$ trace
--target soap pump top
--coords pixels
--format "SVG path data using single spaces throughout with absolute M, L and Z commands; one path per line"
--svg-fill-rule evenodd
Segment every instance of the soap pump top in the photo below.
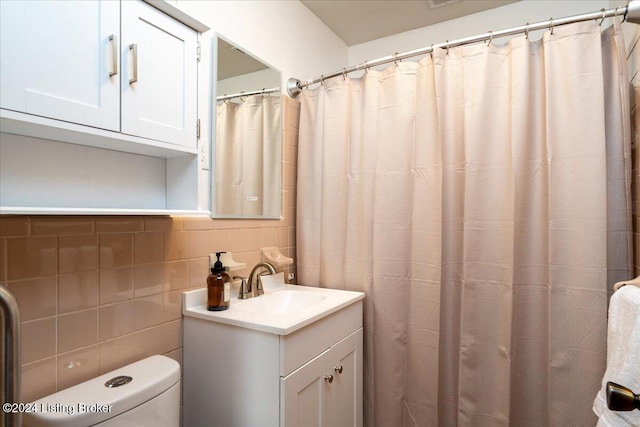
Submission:
M 224 267 L 220 259 L 220 255 L 224 252 L 216 252 L 217 260 L 211 268 L 211 273 L 207 278 L 207 309 L 211 311 L 217 311 L 229 309 L 230 297 L 230 278 L 224 271 Z
M 224 272 L 224 268 L 222 263 L 220 260 L 220 255 L 227 252 L 216 252 L 217 260 L 214 264 L 210 271 L 213 273 L 220 273 Z

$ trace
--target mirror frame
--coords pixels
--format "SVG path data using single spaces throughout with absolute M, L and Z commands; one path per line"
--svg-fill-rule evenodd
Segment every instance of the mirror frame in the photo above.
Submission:
M 282 85 L 282 71 L 254 54 L 230 39 L 214 31 L 211 40 L 212 63 L 211 70 L 211 105 L 210 115 L 211 121 L 210 178 L 210 201 L 211 217 L 215 219 L 236 219 L 281 220 L 284 218 L 283 213 L 283 205 L 284 201 L 283 192 L 284 174 L 283 167 L 283 152 L 284 107 Z M 281 101 L 279 136 L 277 151 L 279 160 L 278 175 L 278 213 L 274 215 L 238 215 L 218 214 L 216 203 L 216 159 L 217 137 L 217 96 L 219 96 L 218 89 L 218 40 L 220 39 L 240 50 L 245 54 L 260 62 L 276 72 L 280 75 L 279 85 L 281 91 L 268 95 L 273 97 L 278 96 Z

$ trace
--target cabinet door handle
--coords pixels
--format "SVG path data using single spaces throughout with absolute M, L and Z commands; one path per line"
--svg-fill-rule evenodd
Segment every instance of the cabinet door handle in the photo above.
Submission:
M 138 55 L 137 50 L 137 44 L 134 43 L 129 45 L 129 49 L 132 53 L 133 75 L 131 79 L 129 80 L 129 84 L 137 83 L 138 79 L 137 75 L 138 71 L 137 60 Z
M 117 36 L 113 34 L 109 35 L 109 39 L 112 49 L 112 69 L 109 74 L 109 77 L 112 77 L 118 73 L 118 67 L 117 56 L 118 52 L 117 41 Z
M 332 383 L 334 378 L 333 375 L 325 375 L 325 378 L 324 376 L 325 381 L 331 384 Z
M 336 373 L 341 374 L 343 371 L 343 366 L 341 365 L 339 366 L 335 366 L 334 368 L 335 372 L 338 372 Z

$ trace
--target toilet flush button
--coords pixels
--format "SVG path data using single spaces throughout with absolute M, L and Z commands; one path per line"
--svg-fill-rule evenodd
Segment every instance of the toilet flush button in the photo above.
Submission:
M 127 384 L 132 381 L 132 377 L 128 376 L 117 376 L 104 383 L 105 387 L 112 388 L 121 386 Z

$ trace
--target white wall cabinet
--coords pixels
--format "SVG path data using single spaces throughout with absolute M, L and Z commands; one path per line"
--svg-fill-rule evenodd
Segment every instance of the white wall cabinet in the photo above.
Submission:
M 198 78 L 198 44 L 199 32 L 206 31 L 207 27 L 165 2 L 148 3 L 141 1 L 84 0 L 80 1 L 0 1 L 0 119 L 0 167 L 0 214 L 89 213 L 203 214 L 209 210 L 199 199 L 198 123 Z M 114 184 L 123 182 L 127 188 L 114 188 Z
M 183 312 L 184 337 L 183 358 L 184 397 L 183 426 L 214 425 L 226 426 L 297 427 L 303 426 L 346 427 L 362 427 L 362 353 L 363 349 L 362 304 L 361 300 L 289 334 L 283 335 L 231 325 L 192 316 L 188 310 Z
M 0 56 L 2 67 L 0 106 L 5 109 L 122 133 L 192 148 L 196 146 L 197 104 L 197 32 L 142 1 L 93 1 L 4 2 L 0 4 L 3 42 Z
M 128 134 L 175 144 L 192 148 L 196 147 L 197 103 L 197 33 L 151 6 L 139 1 L 122 1 L 122 64 L 123 74 L 121 78 L 122 96 L 122 132 Z
M 120 32 L 120 2 L 104 1 L 59 2 L 55 1 L 2 1 L 0 5 L 0 107 L 6 109 L 119 132 L 120 126 L 119 48 Z

